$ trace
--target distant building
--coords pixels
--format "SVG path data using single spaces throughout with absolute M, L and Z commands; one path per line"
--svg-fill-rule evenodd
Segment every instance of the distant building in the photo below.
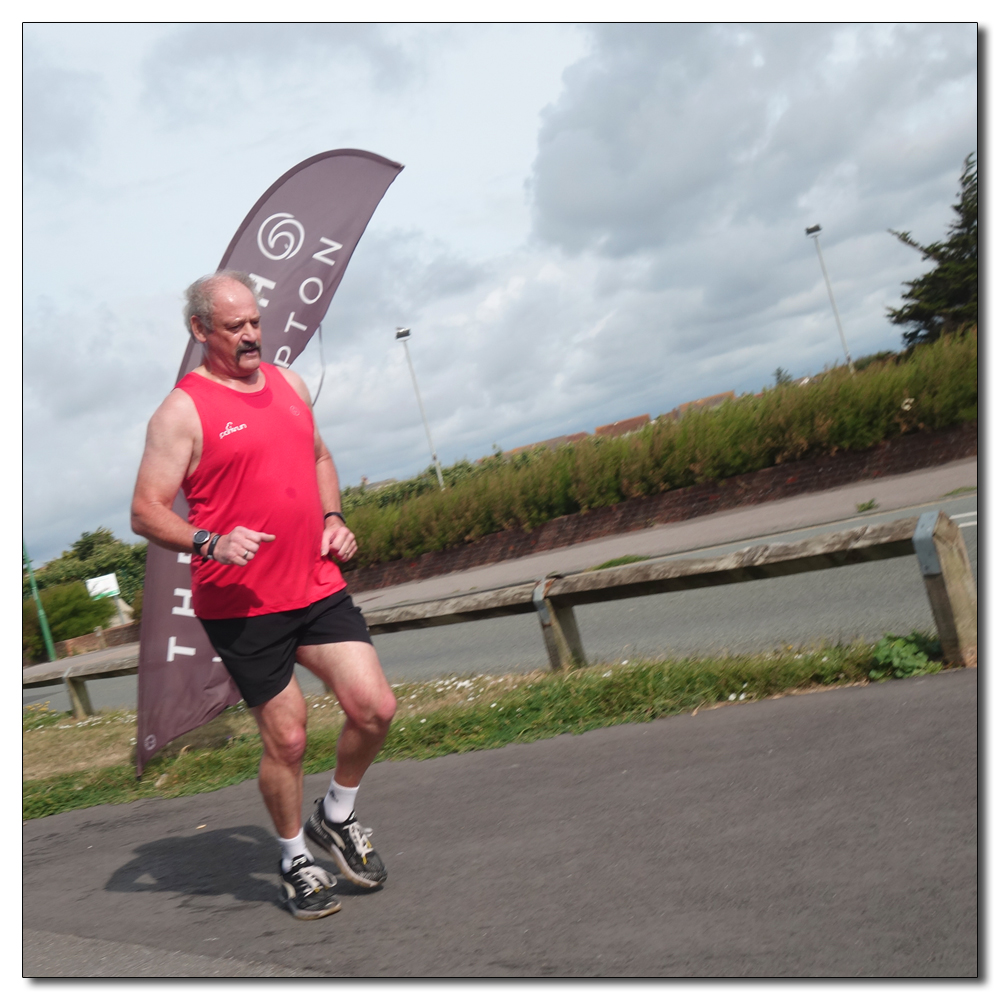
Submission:
M 689 412 L 712 409 L 727 401 L 736 399 L 735 391 L 728 391 L 681 404 L 673 410 L 660 416 L 655 420 L 678 420 Z M 648 413 L 597 427 L 594 432 L 595 437 L 618 437 L 633 433 L 654 422 Z M 585 431 L 573 434 L 562 435 L 531 444 L 507 450 L 502 453 L 504 457 L 510 457 L 542 447 L 554 450 L 562 445 L 575 443 L 583 440 L 590 436 Z M 481 464 L 486 458 L 477 459 L 476 464 Z M 799 384 L 805 384 L 806 380 Z
M 557 436 L 543 441 L 528 445 L 515 448 L 503 453 L 505 457 L 511 456 L 543 447 L 553 450 L 557 449 L 560 445 L 575 443 L 584 439 L 589 436 L 585 431 L 573 434 Z
M 715 408 L 728 400 L 735 400 L 736 396 L 734 391 L 728 391 L 681 404 L 669 413 L 661 415 L 666 419 L 680 420 L 687 413 Z
M 595 428 L 595 435 L 603 437 L 614 437 L 623 436 L 634 432 L 649 424 L 650 420 L 649 413 L 639 416 L 622 420 Z
M 395 478 L 391 478 L 374 482 L 369 482 L 367 476 L 362 476 L 360 486 L 366 491 L 375 491 L 398 482 Z

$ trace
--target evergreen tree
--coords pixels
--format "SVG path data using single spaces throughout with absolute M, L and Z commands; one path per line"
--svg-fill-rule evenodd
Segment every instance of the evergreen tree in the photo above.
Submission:
M 958 203 L 952 206 L 958 218 L 950 227 L 947 240 L 922 246 L 907 232 L 889 231 L 904 243 L 920 251 L 924 260 L 934 260 L 935 267 L 918 279 L 904 283 L 908 290 L 902 295 L 905 303 L 901 308 L 887 310 L 891 323 L 907 327 L 903 334 L 905 345 L 932 341 L 941 336 L 978 323 L 978 179 L 975 153 L 969 153 L 964 162 Z

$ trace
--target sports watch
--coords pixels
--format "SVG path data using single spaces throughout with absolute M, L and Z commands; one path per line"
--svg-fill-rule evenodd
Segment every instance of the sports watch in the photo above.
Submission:
M 205 529 L 199 529 L 194 533 L 192 547 L 195 554 L 202 555 L 201 548 L 208 542 L 211 537 L 211 532 Z

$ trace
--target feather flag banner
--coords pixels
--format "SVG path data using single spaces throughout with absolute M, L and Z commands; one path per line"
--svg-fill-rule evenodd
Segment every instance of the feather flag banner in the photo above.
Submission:
M 247 272 L 256 287 L 261 316 L 262 360 L 286 368 L 300 355 L 323 320 L 350 259 L 375 210 L 403 165 L 366 151 L 347 149 L 324 152 L 309 158 L 289 170 L 264 193 L 245 218 L 222 257 L 218 270 L 232 269 Z M 191 606 L 191 553 L 172 552 L 150 543 L 147 553 L 139 656 L 136 767 L 139 776 L 150 758 L 171 740 L 208 722 L 241 696 L 210 643 Z M 201 363 L 201 345 L 191 336 L 177 376 L 178 381 Z M 189 509 L 182 493 L 178 493 L 172 509 L 186 520 Z

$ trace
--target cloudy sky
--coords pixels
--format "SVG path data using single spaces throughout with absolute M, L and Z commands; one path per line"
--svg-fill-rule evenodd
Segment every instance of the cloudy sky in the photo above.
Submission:
M 411 351 L 439 455 L 445 464 L 643 413 L 658 415 L 682 402 L 722 390 L 759 391 L 779 365 L 802 376 L 843 358 L 808 224 L 823 224 L 822 247 L 853 356 L 900 346 L 884 312 L 925 265 L 886 231 L 906 228 L 921 242 L 939 238 L 950 222 L 963 158 L 978 147 L 975 25 L 317 25 L 35 25 L 24 30 L 24 533 L 34 561 L 42 563 L 100 524 L 129 540 L 128 507 L 148 417 L 171 387 L 186 344 L 180 313 L 182 288 L 213 268 L 255 199 L 290 166 L 324 149 L 359 147 L 405 163 L 358 247 L 324 324 L 325 381 L 316 415 L 345 483 L 411 475 L 430 461 L 396 326 L 412 327 Z M 320 382 L 320 355 L 314 343 L 294 366 L 313 388 Z

